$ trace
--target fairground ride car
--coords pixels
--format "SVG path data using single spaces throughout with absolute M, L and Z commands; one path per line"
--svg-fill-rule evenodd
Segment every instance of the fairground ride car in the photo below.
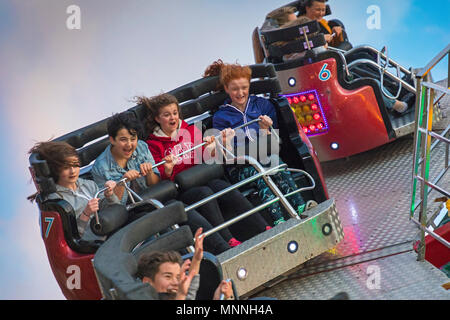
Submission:
M 180 250 L 186 259 L 192 254 L 193 236 L 188 226 L 184 225 L 190 210 L 211 199 L 207 198 L 188 207 L 176 200 L 178 192 L 206 182 L 215 177 L 224 177 L 224 164 L 199 164 L 177 175 L 174 182 L 165 180 L 132 197 L 139 201 L 133 201 L 126 206 L 116 205 L 113 209 L 100 211 L 90 224 L 95 233 L 108 236 L 105 241 L 88 242 L 81 240 L 77 230 L 74 210 L 65 200 L 49 200 L 47 196 L 55 190 L 55 183 L 51 177 L 47 163 L 36 154 L 32 154 L 29 159 L 32 176 L 39 192 L 37 199 L 40 215 L 41 233 L 53 273 L 66 299 L 154 299 L 159 298 L 150 287 L 136 278 L 137 261 L 142 254 L 154 250 Z M 329 198 L 319 162 L 307 137 L 298 124 L 286 98 L 279 96 L 281 89 L 272 64 L 258 64 L 250 66 L 252 70 L 251 94 L 267 96 L 276 107 L 280 130 L 279 156 L 288 165 L 282 165 L 265 170 L 254 157 L 245 156 L 246 161 L 258 169 L 259 174 L 210 197 L 215 198 L 228 191 L 237 188 L 255 204 L 254 209 L 207 232 L 206 236 L 255 212 L 262 210 L 270 204 L 258 202 L 252 182 L 261 175 L 277 197 L 274 201 L 279 201 L 285 208 L 287 221 L 253 237 L 217 256 L 205 252 L 200 271 L 202 279 L 197 299 L 210 299 L 219 282 L 223 279 L 232 279 L 236 297 L 246 298 L 277 278 L 295 271 L 306 261 L 335 247 L 344 237 L 334 199 Z M 203 131 L 211 127 L 213 112 L 223 103 L 227 96 L 224 91 L 217 91 L 218 77 L 209 77 L 192 82 L 169 92 L 179 99 L 182 117 L 190 123 L 200 123 Z M 106 131 L 107 118 L 55 139 L 59 141 L 65 141 L 77 148 L 82 164 L 81 177 L 91 179 L 90 165 L 109 143 Z M 313 200 L 319 204 L 308 211 L 308 218 L 302 220 L 286 205 L 287 199 L 274 185 L 269 174 L 281 170 L 290 170 L 300 188 L 294 192 L 300 192 L 305 200 Z M 134 115 L 143 122 L 147 112 L 142 104 L 126 110 Z M 81 271 L 81 285 L 77 286 L 71 284 L 74 267 Z M 157 234 L 156 239 L 147 240 Z
M 266 19 L 262 28 L 257 27 L 252 34 L 253 49 L 256 63 L 273 63 L 282 89 L 282 96 L 287 98 L 296 115 L 297 120 L 315 148 L 320 161 L 328 161 L 351 156 L 377 147 L 393 141 L 398 138 L 413 133 L 415 128 L 414 99 L 416 93 L 414 70 L 406 68 L 389 58 L 386 47 L 380 51 L 369 46 L 352 47 L 346 37 L 346 50 L 327 46 L 324 36 L 321 32 L 319 23 L 315 21 L 296 26 L 281 28 L 270 19 Z M 410 108 L 402 114 L 387 109 L 383 97 L 387 98 L 409 101 Z M 287 6 L 296 6 L 300 15 L 305 12 L 304 0 L 290 2 Z M 341 26 L 345 31 L 345 26 L 338 20 L 329 20 L 330 26 Z M 436 118 L 440 117 L 439 108 L 436 108 Z M 332 14 L 328 4 L 326 15 Z M 287 58 L 293 54 L 297 54 L 295 58 Z

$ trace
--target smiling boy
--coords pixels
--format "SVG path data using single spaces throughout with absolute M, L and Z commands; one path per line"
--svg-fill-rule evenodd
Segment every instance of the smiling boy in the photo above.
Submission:
M 146 143 L 138 138 L 141 127 L 135 116 L 127 111 L 122 113 L 113 115 L 107 124 L 107 128 L 110 144 L 96 160 L 92 168 L 92 173 L 94 180 L 98 185 L 102 185 L 108 180 L 118 181 L 124 178 L 128 178 L 127 182 L 136 193 L 160 181 L 159 172 L 156 168 L 152 169 L 152 165 L 155 163 Z M 127 203 L 128 195 L 123 185 L 119 184 L 114 190 L 115 193 L 123 205 Z

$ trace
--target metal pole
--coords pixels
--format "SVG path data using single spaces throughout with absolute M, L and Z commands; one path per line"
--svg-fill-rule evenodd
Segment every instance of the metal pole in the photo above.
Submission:
M 263 172 L 259 173 L 253 176 L 239 182 L 216 193 L 201 200 L 185 208 L 186 212 L 194 209 L 202 205 L 203 205 L 209 201 L 215 199 L 219 197 L 248 183 L 258 179 L 267 174 L 280 169 L 287 166 L 286 164 L 282 164 Z
M 426 182 L 429 177 L 430 156 L 431 136 L 427 134 L 424 140 L 424 147 L 423 151 L 424 161 L 422 165 L 421 175 Z M 421 194 L 422 199 L 422 203 L 420 213 L 419 220 L 423 227 L 426 227 L 427 223 L 428 186 L 426 183 L 422 183 Z M 433 113 L 433 99 L 432 88 L 428 95 L 428 99 L 426 109 L 426 115 L 427 119 L 426 126 L 427 131 L 431 131 L 432 127 Z M 418 252 L 419 253 L 418 260 L 421 261 L 425 261 L 425 253 L 426 249 L 425 242 L 425 233 L 424 229 L 421 229 L 421 241 Z
M 183 155 L 191 152 L 207 144 L 204 142 L 200 144 L 179 154 L 175 155 L 178 157 L 183 156 Z M 233 129 L 233 130 L 237 130 L 250 125 L 256 122 L 262 121 L 258 118 L 243 124 Z M 166 163 L 166 161 L 164 160 L 154 165 L 153 164 L 152 169 L 153 169 L 157 167 Z M 219 136 L 215 136 L 215 138 L 220 138 L 221 135 L 217 135 Z
M 287 200 L 279 189 L 273 181 L 268 175 L 263 175 L 263 178 L 268 186 L 276 196 L 280 198 L 280 201 L 283 206 L 287 211 L 292 218 L 300 219 L 296 211 L 292 206 Z M 248 161 L 250 165 L 252 165 L 257 171 L 261 173 L 266 171 L 259 163 L 257 160 L 252 157 L 248 156 L 242 156 L 237 159 L 242 158 Z
M 220 225 L 208 231 L 203 234 L 205 237 L 210 235 L 227 227 L 253 214 L 261 210 L 278 201 L 280 201 L 280 197 L 277 197 L 256 207 Z M 291 192 L 285 195 L 282 196 L 284 197 L 288 197 L 300 192 L 307 190 L 311 190 L 310 189 L 315 187 L 315 183 L 313 186 L 306 188 L 302 188 Z
M 415 203 L 417 182 L 416 177 L 418 170 L 420 155 L 421 135 L 418 129 L 420 128 L 422 116 L 422 94 L 421 78 L 417 77 L 416 80 L 416 97 L 415 120 L 414 141 L 412 175 L 411 174 L 412 180 L 412 189 L 411 206 L 410 217 L 413 217 L 415 210 Z

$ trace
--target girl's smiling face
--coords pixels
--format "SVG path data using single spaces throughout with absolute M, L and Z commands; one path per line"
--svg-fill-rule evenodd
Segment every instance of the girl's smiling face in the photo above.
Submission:
M 232 105 L 238 108 L 242 111 L 245 109 L 249 95 L 250 81 L 246 78 L 240 78 L 231 80 L 228 84 L 224 86 L 225 92 L 229 95 L 232 102 Z
M 177 104 L 173 103 L 160 108 L 158 116 L 155 117 L 155 121 L 159 124 L 162 130 L 166 135 L 171 136 L 178 128 L 180 119 L 179 116 L 179 112 Z

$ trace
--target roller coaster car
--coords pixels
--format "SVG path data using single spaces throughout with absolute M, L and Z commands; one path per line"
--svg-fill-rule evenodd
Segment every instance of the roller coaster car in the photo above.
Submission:
M 103 234 L 107 236 L 105 241 L 86 242 L 81 239 L 78 233 L 73 209 L 65 200 L 50 200 L 47 196 L 55 190 L 55 184 L 50 175 L 47 164 L 33 153 L 30 157 L 31 172 L 39 193 L 37 200 L 39 206 L 42 236 L 53 273 L 67 299 L 159 299 L 158 295 L 147 285 L 136 279 L 137 260 L 143 253 L 155 250 L 189 250 L 193 243 L 193 234 L 187 226 L 177 227 L 187 220 L 187 210 L 176 198 L 179 190 L 189 188 L 215 175 L 223 175 L 223 164 L 201 164 L 178 174 L 175 181 L 163 181 L 145 190 L 140 201 L 126 207 L 118 206 L 112 214 L 99 213 Z M 333 199 L 329 199 L 319 162 L 308 139 L 295 120 L 295 116 L 286 99 L 278 95 L 281 89 L 272 64 L 260 64 L 251 66 L 253 77 L 250 90 L 251 94 L 266 94 L 276 107 L 279 121 L 281 143 L 279 155 L 290 168 L 307 171 L 316 186 L 301 192 L 304 200 L 314 200 L 319 204 L 308 211 L 308 219 L 302 221 L 296 216 L 216 256 L 206 252 L 200 269 L 201 281 L 197 299 L 211 299 L 215 289 L 222 279 L 232 279 L 236 297 L 247 297 L 260 288 L 299 268 L 302 263 L 336 246 L 343 238 L 343 232 Z M 224 91 L 216 91 L 219 77 L 210 77 L 195 81 L 170 92 L 180 101 L 181 115 L 190 123 L 200 123 L 203 131 L 211 127 L 213 112 L 223 103 L 227 96 Z M 65 141 L 77 148 L 82 164 L 81 177 L 89 179 L 91 163 L 107 146 L 106 123 L 108 118 L 63 136 L 55 140 Z M 135 114 L 143 122 L 147 112 L 142 104 L 126 110 Z M 233 186 L 249 197 L 256 192 L 251 184 L 240 186 Z M 298 172 L 293 175 L 299 186 L 311 185 L 307 178 Z M 128 223 L 122 218 L 124 214 L 138 215 Z M 78 270 L 81 277 L 78 283 L 74 282 L 74 270 Z M 147 240 L 157 233 L 157 239 Z M 185 259 L 192 253 L 187 253 Z
M 368 46 L 361 46 L 345 51 L 330 47 L 326 49 L 324 36 L 320 32 L 319 22 L 313 21 L 305 24 L 288 28 L 262 31 L 257 28 L 253 35 L 253 48 L 257 61 L 262 60 L 267 63 L 273 63 L 282 88 L 282 96 L 287 98 L 296 115 L 297 120 L 313 145 L 321 161 L 328 161 L 351 156 L 377 147 L 414 132 L 414 112 L 415 106 L 410 99 L 410 109 L 402 114 L 386 109 L 384 98 L 393 97 L 395 92 L 398 100 L 407 100 L 407 93 L 412 100 L 416 93 L 414 86 L 414 74 L 388 57 L 386 52 L 377 50 Z M 286 55 L 297 54 L 297 58 L 288 61 Z M 397 75 L 388 71 L 389 66 L 397 69 Z M 435 117 L 441 117 L 437 107 Z M 278 42 L 283 40 L 283 46 Z

